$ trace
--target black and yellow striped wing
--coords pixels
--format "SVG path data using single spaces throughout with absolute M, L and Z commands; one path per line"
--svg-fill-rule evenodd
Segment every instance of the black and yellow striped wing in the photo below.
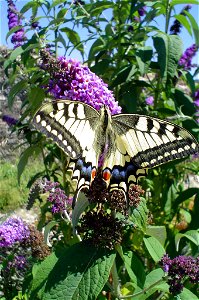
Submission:
M 111 116 L 107 108 L 103 106 L 99 112 L 88 105 L 77 101 L 63 100 L 59 100 L 45 104 L 37 113 L 34 118 L 34 124 L 37 130 L 43 133 L 54 141 L 65 153 L 71 157 L 71 162 L 69 168 L 73 173 L 72 178 L 78 182 L 77 189 L 84 187 L 88 187 L 93 179 L 100 163 L 103 178 L 110 190 L 119 188 L 127 192 L 130 184 L 137 183 L 139 177 L 146 175 L 146 169 L 154 167 L 172 160 L 182 158 L 194 153 L 199 152 L 198 144 L 194 137 L 186 130 L 178 126 L 166 121 L 142 115 L 134 114 L 122 114 Z

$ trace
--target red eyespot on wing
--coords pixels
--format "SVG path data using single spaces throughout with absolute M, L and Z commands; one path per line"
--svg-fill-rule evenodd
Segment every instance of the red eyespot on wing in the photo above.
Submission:
M 92 169 L 91 176 L 92 181 L 95 177 L 96 175 L 96 169 L 94 169 L 96 168 Z
M 102 176 L 105 181 L 106 181 L 110 180 L 111 176 L 111 172 L 107 169 L 106 168 L 103 172 Z

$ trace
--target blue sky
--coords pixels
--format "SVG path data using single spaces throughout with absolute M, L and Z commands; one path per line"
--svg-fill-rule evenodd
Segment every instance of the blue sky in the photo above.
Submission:
M 5 0 L 0 0 L 0 13 L 1 17 L 0 30 L 1 33 L 0 38 L 0 44 L 7 45 L 8 47 L 12 47 L 12 46 L 9 39 L 7 43 L 5 39 L 8 31 L 7 12 L 7 1 Z M 182 38 L 184 46 L 184 50 L 190 46 L 194 43 L 194 40 L 184 28 L 183 28 L 180 35 Z M 199 21 L 199 6 L 197 5 L 192 5 L 192 10 L 191 8 L 190 12 L 196 20 L 198 23 Z M 154 24 L 162 30 L 164 30 L 163 28 L 165 21 L 163 17 L 158 17 L 160 18 L 156 18 L 157 22 L 158 23 Z M 16 3 L 17 8 L 20 10 L 28 1 L 24 1 L 18 0 Z M 82 60 L 81 56 L 78 52 L 74 52 L 70 57 Z M 180 4 L 176 6 L 176 13 L 179 13 L 185 5 Z M 199 53 L 198 53 L 193 60 L 193 63 L 198 63 L 199 65 Z M 80 34 L 80 35 L 85 37 L 86 31 L 82 31 L 78 33 Z M 109 18 L 109 12 L 105 10 L 104 14 Z M 149 39 L 147 43 L 148 45 L 152 44 L 152 43 Z M 89 43 L 86 49 L 87 53 L 89 50 Z M 63 52 L 60 52 L 60 55 L 63 55 Z M 27 15 L 28 19 L 31 15 Z

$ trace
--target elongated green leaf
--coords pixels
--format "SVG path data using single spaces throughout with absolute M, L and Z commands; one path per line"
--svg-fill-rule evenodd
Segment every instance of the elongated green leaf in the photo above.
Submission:
M 25 13 L 30 9 L 32 9 L 36 7 L 37 7 L 37 3 L 34 1 L 30 1 L 24 5 L 20 11 L 20 13 L 24 14 Z
M 11 35 L 22 28 L 24 27 L 22 26 L 16 26 L 14 27 L 7 33 L 6 38 L 6 42 L 9 37 Z
M 169 79 L 167 78 L 173 78 L 176 72 L 176 69 L 178 65 L 178 62 L 181 56 L 183 47 L 182 42 L 182 41 L 179 36 L 175 35 L 169 35 L 162 33 L 158 33 L 157 35 L 153 37 L 154 46 L 158 54 L 158 63 L 160 67 L 160 71 L 163 83 L 167 83 L 165 82 Z
M 175 236 L 175 240 L 176 250 L 179 251 L 179 245 L 181 238 L 185 237 L 186 238 L 192 242 L 197 246 L 199 246 L 199 231 L 195 230 L 191 230 L 184 233 L 185 234 L 180 233 Z
M 153 237 L 143 238 L 146 247 L 149 253 L 155 262 L 159 262 L 164 254 L 165 254 L 165 250 L 158 240 L 155 238 Z
M 178 206 L 180 204 L 193 196 L 198 193 L 199 193 L 199 188 L 190 188 L 186 190 L 181 192 L 179 196 L 175 199 L 175 203 L 174 203 L 173 207 L 175 210 Z
M 49 256 L 43 261 L 38 265 L 34 264 L 32 275 L 33 273 L 33 278 L 30 293 L 30 300 L 33 300 L 37 298 L 41 300 L 43 291 L 45 284 L 50 273 L 58 260 L 57 254 L 53 253 Z
M 166 240 L 167 235 L 165 226 L 148 226 L 146 232 L 146 234 L 154 237 L 162 244 L 163 247 Z
M 75 229 L 78 223 L 80 217 L 83 212 L 85 211 L 86 207 L 88 207 L 89 203 L 88 199 L 84 193 L 82 192 L 80 192 L 77 200 L 75 204 L 75 206 L 72 213 L 72 222 L 74 232 L 75 230 Z
M 52 221 L 50 222 L 45 226 L 44 231 L 44 240 L 47 245 L 51 247 L 52 247 L 51 243 L 49 241 L 49 237 L 50 231 L 56 224 L 57 226 L 57 222 L 56 221 Z
M 32 154 L 36 154 L 38 155 L 40 153 L 41 149 L 37 146 L 31 146 L 25 150 L 21 155 L 17 166 L 18 172 L 18 181 L 20 184 L 20 179 L 23 172 L 28 162 L 28 159 L 32 156 L 34 155 Z
M 173 0 L 170 2 L 170 6 L 172 7 L 178 4 L 198 4 L 198 0 Z
M 46 96 L 45 92 L 44 91 L 44 90 L 39 87 L 33 87 L 28 95 L 28 98 L 31 105 L 36 110 L 38 107 L 42 102 Z
M 13 86 L 12 87 L 9 93 L 8 98 L 8 104 L 10 109 L 12 108 L 15 98 L 16 95 L 23 90 L 28 86 L 27 81 L 25 78 L 24 80 L 22 80 L 17 83 Z
M 153 294 L 157 291 L 162 291 L 168 293 L 169 293 L 169 285 L 164 281 L 163 276 L 164 278 L 164 273 L 162 269 L 159 268 L 152 271 L 148 274 L 147 274 L 144 287 L 145 291 L 145 293 L 137 296 L 135 297 L 136 296 L 133 297 L 137 300 L 142 300 L 149 299 L 149 296 Z M 134 295 L 140 292 L 140 290 L 141 289 L 137 288 L 134 293 Z
M 84 51 L 83 46 L 81 43 L 81 42 L 80 38 L 77 32 L 67 27 L 63 27 L 65 28 L 60 29 L 60 31 L 65 33 L 67 36 L 70 42 L 83 54 Z
M 143 264 L 139 258 L 131 251 L 128 251 L 124 253 L 124 260 L 125 266 L 130 277 L 140 288 L 143 288 L 145 281 L 146 277 L 144 268 Z M 136 277 L 136 282 L 135 279 L 135 275 Z
M 180 300 L 189 300 L 187 299 L 194 300 L 198 300 L 198 296 L 197 296 L 191 292 L 191 291 L 184 287 L 182 292 L 181 292 L 179 296 L 180 296 Z
M 90 62 L 91 61 L 95 58 L 96 53 L 97 53 L 102 50 L 105 49 L 105 44 L 103 40 L 101 39 L 97 39 L 92 45 L 90 49 L 88 57 Z
M 68 10 L 67 8 L 63 8 L 58 12 L 57 16 L 58 20 L 60 18 L 64 18 Z
M 185 10 L 186 11 L 184 11 L 187 16 L 188 17 L 190 22 L 192 26 L 192 28 L 194 35 L 196 44 L 199 46 L 199 26 L 195 19 L 194 18 L 189 12 Z
M 164 209 L 166 214 L 169 215 L 171 213 L 171 209 L 173 206 L 173 204 L 178 194 L 177 194 L 178 192 L 175 182 L 174 182 L 169 185 L 171 186 L 169 186 L 167 191 L 165 191 L 166 200 Z
M 181 15 L 175 15 L 174 17 L 187 29 L 188 33 L 192 36 L 192 32 L 190 24 L 187 19 L 184 15 L 180 14 Z
M 60 258 L 49 275 L 45 288 L 45 291 L 43 299 L 46 300 L 75 300 L 80 299 L 87 300 L 96 299 L 108 279 L 115 257 L 115 253 L 109 251 L 97 249 L 84 243 L 79 243 L 72 246 L 65 251 Z
M 148 46 L 140 48 L 136 51 L 136 59 L 139 66 L 139 69 L 142 76 L 147 73 L 148 68 L 150 64 L 153 52 L 152 48 Z
M 191 116 L 195 113 L 195 108 L 193 103 L 193 99 L 188 95 L 186 95 L 183 91 L 179 89 L 175 89 L 175 96 L 176 108 L 182 107 L 181 108 L 182 112 L 186 115 Z
M 101 13 L 106 9 L 114 7 L 115 3 L 114 5 L 114 2 L 110 1 L 99 1 L 101 2 L 96 2 L 92 4 L 90 14 L 92 14 L 92 16 L 97 15 L 97 16 Z
M 148 217 L 148 210 L 146 204 L 146 200 L 143 198 L 142 197 L 140 203 L 138 207 L 134 209 L 133 210 L 132 214 L 130 218 L 133 223 L 140 229 L 143 231 L 147 230 L 146 229 L 146 225 Z

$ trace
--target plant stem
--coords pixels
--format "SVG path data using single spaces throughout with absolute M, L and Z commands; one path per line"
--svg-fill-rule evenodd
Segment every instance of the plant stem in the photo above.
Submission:
M 65 156 L 62 150 L 61 152 L 61 157 L 62 167 L 63 181 L 63 186 L 65 193 L 66 191 L 66 171 L 65 160 Z
M 48 169 L 45 163 L 45 156 L 43 147 L 41 147 L 41 151 L 44 165 L 47 177 L 48 177 L 49 180 L 50 178 L 49 174 Z
M 111 271 L 113 283 L 112 285 L 113 287 L 113 295 L 115 298 L 116 299 L 120 299 L 120 286 L 117 270 L 115 259 L 111 270 Z
M 130 299 L 135 298 L 143 294 L 146 294 L 146 292 L 155 286 L 163 281 L 165 281 L 167 277 L 166 275 L 165 277 L 163 277 L 146 288 L 145 288 L 141 291 L 133 295 L 122 296 L 118 299 Z
M 170 4 L 170 0 L 167 0 L 166 7 L 166 18 L 165 29 L 165 33 L 168 33 L 169 23 L 171 11 Z

